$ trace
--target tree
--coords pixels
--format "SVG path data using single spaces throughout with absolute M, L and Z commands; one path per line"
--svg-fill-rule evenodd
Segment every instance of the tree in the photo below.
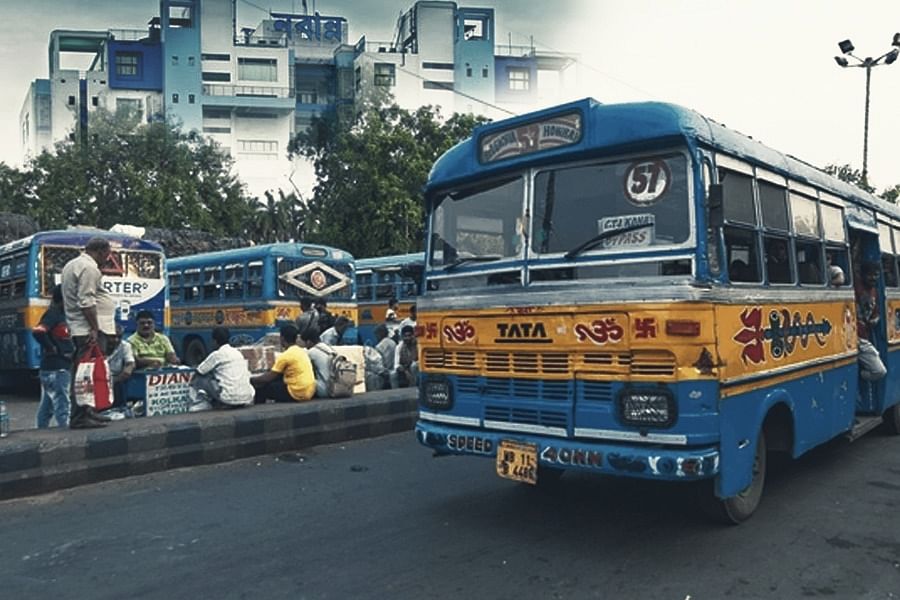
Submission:
M 317 181 L 308 208 L 306 239 L 346 249 L 358 257 L 410 252 L 423 249 L 423 220 L 422 191 L 432 165 L 439 156 L 457 142 L 469 136 L 475 126 L 486 121 L 483 117 L 457 114 L 442 120 L 438 107 L 426 106 L 410 112 L 380 96 L 362 100 L 355 116 L 347 123 L 334 115 L 314 120 L 310 130 L 300 134 L 292 143 L 292 152 L 313 160 Z
M 255 209 L 255 202 L 247 196 L 231 169 L 231 160 L 216 145 L 195 132 L 185 133 L 172 122 L 141 123 L 134 113 L 121 111 L 114 114 L 99 110 L 92 114 L 90 129 L 75 140 L 58 143 L 54 152 L 44 152 L 31 161 L 24 177 L 24 195 L 34 200 L 27 213 L 38 220 L 43 228 L 80 224 L 107 228 L 116 223 L 175 229 L 185 228 L 208 231 L 220 235 L 241 236 Z
M 838 165 L 828 164 L 824 169 L 825 172 L 843 181 L 856 186 L 870 193 L 875 193 L 875 188 L 869 185 L 867 181 L 863 179 L 861 171 L 853 168 L 850 164 Z

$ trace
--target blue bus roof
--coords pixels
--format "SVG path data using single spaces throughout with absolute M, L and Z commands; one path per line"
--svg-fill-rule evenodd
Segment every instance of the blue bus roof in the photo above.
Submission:
M 362 259 L 357 259 L 356 264 L 357 272 L 368 269 L 373 270 L 377 270 L 392 267 L 400 267 L 410 265 L 424 265 L 424 252 L 412 253 L 379 257 L 374 257 Z
M 124 234 L 102 230 L 73 228 L 65 230 L 56 230 L 39 232 L 32 235 L 0 246 L 0 254 L 5 254 L 9 252 L 28 247 L 33 243 L 83 246 L 90 238 L 99 237 L 108 239 L 113 246 L 130 249 L 163 252 L 162 247 L 157 243 L 149 240 L 145 240 Z
M 657 147 L 662 143 L 685 143 L 692 147 L 698 144 L 708 146 L 773 171 L 844 197 L 850 197 L 865 205 L 900 217 L 900 209 L 855 186 L 844 182 L 801 160 L 773 149 L 745 135 L 730 129 L 690 109 L 673 104 L 657 102 L 602 104 L 591 98 L 581 100 L 480 126 L 475 129 L 472 136 L 450 149 L 436 161 L 429 175 L 426 191 L 472 182 L 476 178 L 481 179 L 529 167 Z M 558 147 L 486 163 L 479 161 L 479 141 L 488 135 L 575 111 L 582 115 L 582 136 L 578 141 Z
M 167 264 L 169 268 L 184 268 L 199 267 L 209 264 L 223 263 L 231 261 L 240 262 L 247 262 L 253 260 L 261 260 L 270 256 L 298 258 L 305 258 L 311 260 L 353 261 L 353 257 L 346 251 L 317 244 L 295 243 L 273 243 L 234 249 L 197 254 L 168 259 Z

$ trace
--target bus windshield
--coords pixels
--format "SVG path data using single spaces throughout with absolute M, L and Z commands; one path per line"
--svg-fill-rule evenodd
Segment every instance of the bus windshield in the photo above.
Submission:
M 514 258 L 539 260 L 542 256 L 563 255 L 569 259 L 586 254 L 608 254 L 637 253 L 684 246 L 692 239 L 688 163 L 685 154 L 671 153 L 633 158 L 608 160 L 535 171 L 531 192 L 526 199 L 525 176 L 511 178 L 478 187 L 451 191 L 436 198 L 433 205 L 430 265 L 448 271 L 462 264 L 473 265 Z M 530 224 L 523 215 L 532 215 Z

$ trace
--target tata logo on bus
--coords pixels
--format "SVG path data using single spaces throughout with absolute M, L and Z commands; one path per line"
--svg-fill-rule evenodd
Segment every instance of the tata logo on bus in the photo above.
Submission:
M 791 355 L 799 349 L 806 349 L 813 343 L 824 348 L 834 327 L 826 317 L 818 321 L 812 313 L 808 311 L 804 317 L 800 311 L 791 312 L 786 308 L 771 310 L 764 319 L 764 308 L 758 307 L 745 307 L 740 316 L 742 328 L 732 339 L 743 346 L 741 357 L 745 364 L 758 364 L 766 362 L 766 347 L 768 346 L 771 357 L 777 360 Z
M 579 112 L 571 112 L 565 114 L 503 130 L 483 136 L 480 142 L 480 160 L 486 163 L 579 143 L 582 136 L 582 120 Z
M 507 323 L 501 322 L 496 324 L 498 337 L 494 339 L 495 343 L 517 343 L 540 344 L 552 343 L 552 339 L 548 337 L 544 324 L 541 322 L 521 322 Z

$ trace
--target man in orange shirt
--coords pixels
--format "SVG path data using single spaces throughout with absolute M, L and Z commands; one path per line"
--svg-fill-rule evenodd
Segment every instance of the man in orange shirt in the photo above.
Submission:
M 249 379 L 256 389 L 254 400 L 256 404 L 265 403 L 268 398 L 278 402 L 290 402 L 311 400 L 314 395 L 316 387 L 313 367 L 306 350 L 296 345 L 298 330 L 294 325 L 285 325 L 280 330 L 280 341 L 283 351 L 279 356 L 270 370 Z

